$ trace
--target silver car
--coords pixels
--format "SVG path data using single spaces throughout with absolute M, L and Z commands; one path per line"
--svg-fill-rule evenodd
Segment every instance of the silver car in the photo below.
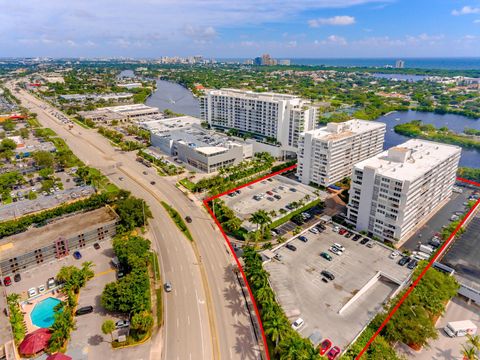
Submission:
M 166 292 L 171 292 L 173 288 L 172 287 L 171 283 L 168 281 L 164 284 L 164 288 Z

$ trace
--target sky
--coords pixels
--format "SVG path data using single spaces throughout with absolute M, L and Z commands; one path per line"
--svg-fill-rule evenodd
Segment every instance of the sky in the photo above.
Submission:
M 248 58 L 267 53 L 280 58 L 436 57 L 480 57 L 480 0 L 244 0 L 40 0 L 0 0 L 0 57 L 148 57 L 200 55 L 217 58 Z

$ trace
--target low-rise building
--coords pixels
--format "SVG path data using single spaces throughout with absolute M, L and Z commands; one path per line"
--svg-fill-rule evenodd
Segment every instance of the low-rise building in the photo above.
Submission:
M 356 226 L 357 231 L 364 231 L 385 241 L 395 242 L 399 245 L 408 239 L 421 226 L 449 201 L 456 178 L 456 174 L 461 152 L 461 147 L 417 139 L 413 139 L 356 164 L 353 169 L 349 198 L 347 220 Z
M 46 225 L 32 228 L 24 232 L 0 239 L 0 270 L 3 276 L 10 275 L 30 269 L 68 255 L 73 251 L 103 240 L 111 238 L 116 234 L 116 226 L 118 217 L 109 207 L 69 216 L 54 220 Z
M 79 111 L 78 114 L 84 118 L 99 123 L 109 124 L 113 121 L 124 122 L 128 122 L 147 116 L 160 115 L 161 113 L 158 108 L 149 106 L 142 104 L 132 104 L 130 105 L 124 105 L 109 107 L 105 107 L 90 111 Z
M 333 184 L 351 175 L 353 165 L 377 154 L 383 150 L 383 146 L 386 127 L 385 123 L 361 120 L 352 120 L 342 123 L 328 123 L 327 126 L 300 134 L 298 158 L 297 176 L 302 183 L 307 184 L 313 183 L 317 185 L 326 186 Z
M 123 101 L 132 99 L 133 95 L 132 93 L 128 93 L 122 92 L 124 93 L 119 93 L 97 94 L 71 94 L 59 95 L 60 98 L 67 101 L 98 101 L 102 100 L 105 101 Z
M 202 128 L 200 120 L 189 116 L 159 120 L 149 124 L 142 123 L 142 127 L 150 129 L 151 135 L 151 144 L 165 153 L 175 157 L 179 160 L 203 172 L 209 173 L 216 171 L 220 168 L 238 164 L 245 159 L 250 159 L 253 155 L 253 149 L 252 145 L 225 135 L 217 133 L 213 131 Z

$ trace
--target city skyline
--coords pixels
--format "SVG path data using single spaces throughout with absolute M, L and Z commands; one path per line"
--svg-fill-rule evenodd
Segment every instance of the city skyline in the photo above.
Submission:
M 240 1 L 227 2 L 215 0 L 196 2 L 187 0 L 180 3 L 168 0 L 130 1 L 119 3 L 108 0 L 100 2 L 86 1 L 62 4 L 50 0 L 39 3 L 30 0 L 18 5 L 0 0 L 4 10 L 0 16 L 0 46 L 5 57 L 37 56 L 62 57 L 156 57 L 164 55 L 186 56 L 198 53 L 208 57 L 233 58 L 249 58 L 268 51 L 273 57 L 303 58 L 368 57 L 479 57 L 480 2 L 476 0 L 450 2 L 430 0 L 414 3 L 404 0 L 344 0 L 298 1 L 293 4 L 285 1 Z

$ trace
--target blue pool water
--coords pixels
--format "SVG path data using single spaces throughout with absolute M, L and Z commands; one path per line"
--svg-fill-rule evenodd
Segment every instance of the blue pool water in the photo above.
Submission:
M 33 324 L 41 328 L 49 328 L 54 322 L 54 307 L 60 303 L 61 301 L 55 298 L 49 297 L 36 304 L 33 310 L 30 315 L 32 320 Z

